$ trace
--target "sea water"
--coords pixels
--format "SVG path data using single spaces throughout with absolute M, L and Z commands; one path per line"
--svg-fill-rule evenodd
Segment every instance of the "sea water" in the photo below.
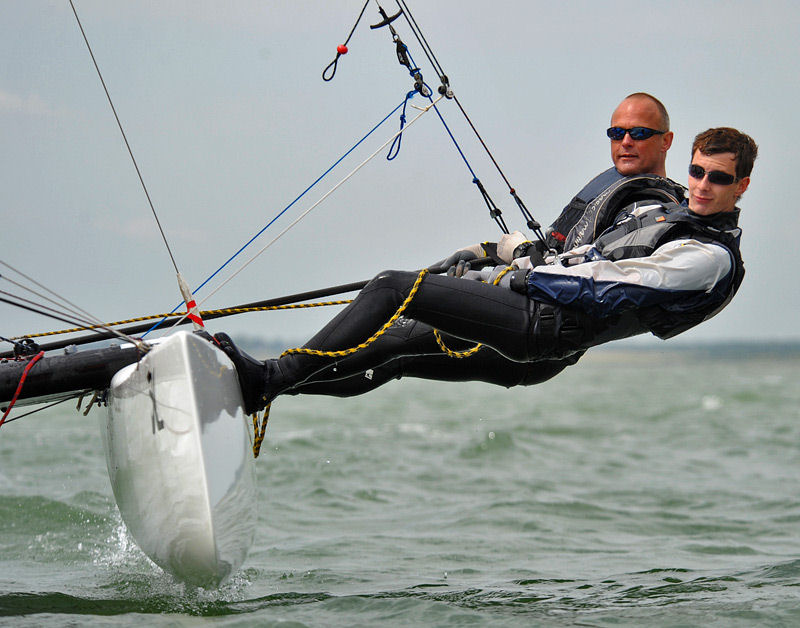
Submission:
M 122 525 L 107 479 L 95 409 L 86 418 L 65 405 L 10 423 L 0 429 L 0 623 L 17 626 L 140 625 L 167 626 L 406 626 L 783 626 L 800 625 L 800 365 L 796 356 L 666 349 L 654 342 L 652 351 L 596 351 L 548 383 L 525 389 L 401 380 L 361 398 L 285 397 L 275 402 L 265 444 L 257 464 L 259 521 L 256 541 L 242 570 L 219 590 L 193 589 L 170 578 L 140 552 Z

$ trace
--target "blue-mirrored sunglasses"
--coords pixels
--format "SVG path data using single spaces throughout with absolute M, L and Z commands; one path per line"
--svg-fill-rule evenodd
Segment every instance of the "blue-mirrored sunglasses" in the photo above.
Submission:
M 661 131 L 646 127 L 639 126 L 627 129 L 620 127 L 609 127 L 606 132 L 608 137 L 615 141 L 620 141 L 624 139 L 626 133 L 630 135 L 631 139 L 636 141 L 648 139 L 654 135 L 658 135 L 666 133 L 665 131 Z

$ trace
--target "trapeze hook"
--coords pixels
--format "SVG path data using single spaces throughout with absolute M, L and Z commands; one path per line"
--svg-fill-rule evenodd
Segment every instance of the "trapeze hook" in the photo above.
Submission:
M 383 18 L 382 21 L 374 25 L 370 25 L 370 29 L 375 29 L 383 27 L 389 25 L 401 15 L 403 14 L 402 9 L 392 16 L 388 16 L 382 7 L 379 6 L 378 9 Z

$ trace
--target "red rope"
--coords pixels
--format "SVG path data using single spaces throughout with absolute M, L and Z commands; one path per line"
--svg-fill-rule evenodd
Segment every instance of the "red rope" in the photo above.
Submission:
M 44 351 L 40 351 L 35 357 L 33 357 L 25 368 L 20 379 L 20 381 L 17 387 L 14 395 L 8 407 L 0 420 L 0 426 L 2 426 L 20 394 L 22 390 L 25 381 L 29 372 L 36 362 L 44 356 Z

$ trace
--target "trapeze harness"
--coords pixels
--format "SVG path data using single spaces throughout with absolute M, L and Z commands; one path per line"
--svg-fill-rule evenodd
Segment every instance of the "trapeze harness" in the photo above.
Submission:
M 579 348 L 586 348 L 614 340 L 649 332 L 663 339 L 671 338 L 714 316 L 730 302 L 741 284 L 744 274 L 744 267 L 739 248 L 741 230 L 736 227 L 739 211 L 720 213 L 705 218 L 691 213 L 686 207 L 671 202 L 660 204 L 637 215 L 633 215 L 636 204 L 626 208 L 614 224 L 593 242 L 593 249 L 604 259 L 612 261 L 649 256 L 662 245 L 675 240 L 691 239 L 704 243 L 713 243 L 726 249 L 732 259 L 732 269 L 727 278 L 717 283 L 709 292 L 697 293 L 663 304 L 625 310 L 602 319 L 579 317 L 581 323 L 592 328 L 578 340 Z M 566 309 L 554 305 L 554 309 L 562 309 L 562 317 L 571 318 Z M 567 346 L 574 345 L 566 336 Z
M 625 214 L 608 230 L 594 242 L 594 246 L 603 257 L 611 261 L 648 256 L 665 243 L 680 239 L 693 239 L 703 243 L 712 243 L 724 247 L 730 255 L 733 265 L 729 280 L 719 282 L 707 293 L 699 294 L 670 303 L 637 309 L 635 313 L 639 331 L 636 324 L 631 327 L 634 333 L 650 332 L 662 339 L 671 338 L 714 316 L 728 304 L 737 291 L 744 277 L 744 267 L 739 248 L 741 230 L 737 227 L 738 211 L 720 213 L 707 217 L 691 214 L 687 208 L 673 203 L 667 203 L 636 216 Z
M 585 228 L 576 227 L 579 223 L 585 226 L 591 221 L 600 227 L 601 232 L 609 223 L 603 224 L 602 219 L 610 220 L 618 209 L 636 200 L 648 198 L 659 198 L 680 203 L 685 198 L 685 188 L 673 180 L 650 174 L 624 176 L 617 171 L 615 167 L 611 167 L 594 178 L 576 195 L 562 211 L 560 215 L 546 231 L 546 243 L 549 249 L 560 253 L 573 247 L 580 243 L 586 244 L 592 241 L 586 238 Z M 579 232 L 585 236 L 577 243 Z M 599 235 L 599 231 L 594 231 L 595 235 Z

